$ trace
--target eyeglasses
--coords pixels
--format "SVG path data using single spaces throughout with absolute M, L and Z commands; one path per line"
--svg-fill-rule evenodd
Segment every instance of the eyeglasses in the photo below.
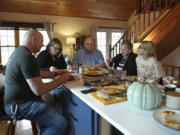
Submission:
M 93 43 L 85 43 L 85 45 L 89 46 L 93 46 L 95 44 Z
M 59 51 L 63 50 L 61 48 L 57 48 L 53 46 L 52 46 L 55 50 Z

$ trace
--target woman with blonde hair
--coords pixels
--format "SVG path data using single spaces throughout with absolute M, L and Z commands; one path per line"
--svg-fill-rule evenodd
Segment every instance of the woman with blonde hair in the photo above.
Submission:
M 164 73 L 161 63 L 157 60 L 156 55 L 156 46 L 152 43 L 154 42 L 148 41 L 143 41 L 140 46 L 139 49 L 141 49 L 141 55 L 136 58 L 137 67 L 138 77 L 139 80 L 142 81 L 154 82 L 158 83 L 160 78 L 164 77 L 165 74 Z

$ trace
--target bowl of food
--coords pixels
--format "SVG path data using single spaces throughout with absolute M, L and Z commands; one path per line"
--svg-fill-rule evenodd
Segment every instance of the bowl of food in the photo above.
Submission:
M 85 68 L 83 71 L 83 75 L 86 76 L 90 76 L 95 77 L 104 75 L 108 73 L 105 69 L 99 69 L 101 68 L 95 69 L 96 68 L 91 69 Z

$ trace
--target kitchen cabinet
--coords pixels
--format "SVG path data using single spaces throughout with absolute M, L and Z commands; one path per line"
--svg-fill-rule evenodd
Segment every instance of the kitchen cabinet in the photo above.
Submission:
M 69 92 L 67 97 L 66 100 L 66 105 L 65 109 L 68 119 L 70 127 L 70 135 L 98 135 L 98 114 L 86 104 L 82 101 L 76 96 L 73 93 Z

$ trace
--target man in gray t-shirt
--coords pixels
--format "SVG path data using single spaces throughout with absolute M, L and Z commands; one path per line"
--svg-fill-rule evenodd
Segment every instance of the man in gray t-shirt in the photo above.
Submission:
M 66 129 L 67 123 L 64 117 L 59 114 L 40 99 L 40 96 L 46 93 L 55 88 L 61 84 L 71 79 L 71 75 L 67 72 L 65 72 L 57 79 L 49 83 L 43 83 L 41 77 L 53 77 L 57 74 L 55 72 L 43 71 L 40 72 L 38 61 L 36 59 L 31 53 L 37 53 L 43 45 L 43 39 L 42 34 L 35 30 L 32 30 L 25 33 L 24 37 L 23 44 L 14 51 L 9 60 L 7 65 L 5 77 L 6 84 L 5 89 L 5 94 L 4 98 L 5 106 L 5 111 L 11 118 L 15 115 L 11 112 L 16 112 L 15 117 L 18 119 L 27 119 L 39 123 L 41 130 L 41 135 L 62 135 Z

